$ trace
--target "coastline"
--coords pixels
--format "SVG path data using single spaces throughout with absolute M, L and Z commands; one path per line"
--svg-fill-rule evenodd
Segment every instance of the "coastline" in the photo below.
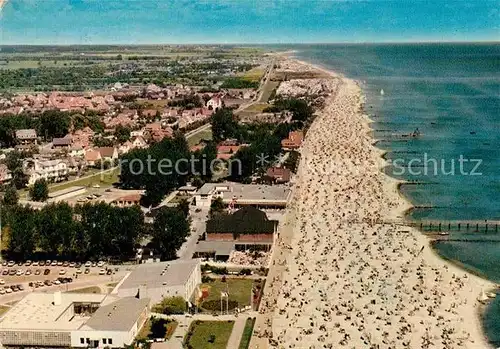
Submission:
M 8 0 L 0 0 L 0 11 L 2 10 L 5 5 L 6 5 Z
M 443 259 L 430 247 L 430 239 L 416 229 L 379 224 L 371 220 L 375 217 L 386 219 L 404 219 L 404 212 L 413 205 L 399 193 L 398 184 L 402 182 L 383 174 L 380 169 L 384 166 L 383 151 L 373 146 L 374 140 L 370 135 L 370 119 L 363 111 L 364 100 L 358 83 L 339 74 L 314 64 L 288 58 L 292 62 L 302 65 L 306 70 L 318 70 L 339 81 L 340 90 L 326 103 L 308 132 L 302 154 L 294 197 L 284 224 L 280 228 L 280 238 L 273 255 L 273 262 L 270 269 L 271 283 L 279 286 L 265 290 L 265 307 L 262 312 L 265 319 L 256 327 L 259 337 L 272 336 L 272 344 L 304 344 L 316 336 L 317 340 L 338 345 L 340 337 L 343 345 L 365 346 L 367 341 L 381 344 L 396 343 L 400 337 L 408 337 L 399 344 L 418 348 L 425 336 L 437 339 L 444 335 L 450 347 L 489 348 L 481 323 L 482 309 L 476 300 L 480 293 L 495 287 L 494 283 L 471 274 Z M 387 305 L 391 310 L 367 306 L 378 317 L 390 317 L 386 324 L 366 331 L 371 325 L 371 313 L 365 314 L 366 306 L 360 308 L 359 300 L 369 296 L 365 286 L 381 289 L 390 288 L 388 280 L 397 285 L 393 295 L 401 302 L 419 300 L 421 306 L 433 307 L 427 319 L 424 313 L 417 316 L 418 310 L 411 311 Z M 369 268 L 378 275 L 380 269 L 390 269 L 393 274 L 385 274 L 387 284 L 382 286 L 375 280 L 368 282 L 354 279 L 352 264 L 372 256 L 362 269 Z M 388 238 L 401 250 L 397 253 L 383 252 L 360 256 L 350 244 L 362 245 L 380 243 L 379 238 L 370 238 L 367 231 L 384 239 Z M 353 206 L 366 212 L 343 209 L 340 201 L 327 200 L 336 181 L 349 186 L 333 190 L 350 192 L 344 205 L 351 203 L 351 195 L 358 195 Z M 326 170 L 331 159 L 343 161 L 340 173 L 309 173 L 319 168 Z M 395 312 L 410 326 L 410 334 L 400 335 L 391 339 L 399 327 Z M 369 178 L 369 184 L 381 189 L 379 193 L 368 186 L 356 190 L 356 183 L 364 180 L 363 176 Z M 333 134 L 343 134 L 357 139 L 329 141 Z M 335 294 L 330 297 L 320 292 L 320 297 L 307 294 L 319 288 Z M 328 279 L 343 270 L 345 274 L 327 288 Z M 342 212 L 342 216 L 319 211 L 325 206 Z M 322 329 L 340 333 L 335 340 L 323 335 Z M 347 266 L 329 254 L 342 252 L 342 261 L 348 260 Z M 473 323 L 463 327 L 463 319 L 477 319 Z M 404 289 L 408 280 L 415 284 L 412 290 Z M 331 146 L 343 146 L 349 151 L 341 152 Z M 352 320 L 349 313 L 356 310 L 358 319 Z M 347 303 L 348 313 L 337 304 Z M 445 333 L 446 326 L 451 326 L 453 334 Z M 300 298 L 303 309 L 297 309 L 296 303 Z M 454 292 L 453 302 L 445 298 Z M 362 296 L 351 297 L 356 292 L 361 292 Z M 336 310 L 336 316 L 325 312 Z M 317 153 L 327 152 L 327 158 Z M 331 329 L 334 317 L 338 320 Z M 326 267 L 318 269 L 318 262 Z M 379 334 L 381 326 L 387 330 Z M 432 289 L 432 294 L 421 296 Z M 460 287 L 452 285 L 458 280 Z M 415 322 L 408 319 L 416 315 Z M 316 313 L 323 311 L 323 318 Z M 274 269 L 283 269 L 280 274 Z M 392 262 L 386 264 L 383 258 Z M 347 234 L 341 230 L 351 230 Z M 350 287 L 350 293 L 344 291 Z M 402 284 L 401 279 L 408 279 Z M 351 321 L 357 322 L 353 327 Z M 320 255 L 321 247 L 325 248 Z

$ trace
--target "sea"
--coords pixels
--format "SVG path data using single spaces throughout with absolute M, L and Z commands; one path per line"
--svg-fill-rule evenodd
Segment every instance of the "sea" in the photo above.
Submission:
M 500 43 L 434 43 L 429 44 L 364 44 L 342 45 L 299 45 L 285 47 L 294 50 L 297 58 L 334 70 L 359 81 L 364 91 L 366 99 L 365 110 L 373 121 L 371 125 L 377 146 L 386 152 L 384 157 L 389 161 L 384 173 L 406 182 L 400 188 L 401 194 L 415 206 L 407 214 L 406 219 L 419 222 L 485 221 L 500 222 Z M 496 232 L 493 224 L 488 230 L 450 233 L 448 240 L 432 245 L 440 255 L 483 277 L 500 283 L 500 226 Z M 484 316 L 484 328 L 492 344 L 496 347 L 500 346 L 500 293 L 488 307 Z

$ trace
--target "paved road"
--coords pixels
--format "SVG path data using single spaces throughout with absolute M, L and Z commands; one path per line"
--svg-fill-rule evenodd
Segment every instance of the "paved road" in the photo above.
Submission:
M 187 260 L 191 259 L 196 250 L 198 239 L 205 231 L 206 227 L 206 221 L 209 210 L 209 208 L 202 208 L 200 212 L 195 212 L 196 208 L 191 208 L 190 215 L 192 220 L 191 227 L 191 234 L 180 248 L 177 253 L 178 257 L 183 260 Z

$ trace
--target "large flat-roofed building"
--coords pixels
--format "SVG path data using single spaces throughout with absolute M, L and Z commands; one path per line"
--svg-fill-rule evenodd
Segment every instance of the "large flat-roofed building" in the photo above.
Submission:
M 213 199 L 220 197 L 225 204 L 235 207 L 253 206 L 259 208 L 274 208 L 281 209 L 286 207 L 291 191 L 290 187 L 283 185 L 261 185 L 251 184 L 229 183 L 207 183 L 198 190 L 195 195 L 196 206 L 201 207 L 209 207 Z
M 145 298 L 141 299 L 131 297 L 120 299 L 105 294 L 67 293 L 56 292 L 52 293 L 30 293 L 8 311 L 0 321 L 0 342 L 5 346 L 64 347 L 121 347 L 131 344 L 139 331 L 149 316 L 149 310 L 150 300 Z
M 166 262 L 157 262 L 140 264 L 132 271 L 117 285 L 111 294 L 116 294 L 120 297 L 132 297 L 142 292 L 146 297 L 151 299 L 153 303 L 158 303 L 163 297 L 181 296 L 188 302 L 201 282 L 201 263 L 199 259 L 181 260 Z

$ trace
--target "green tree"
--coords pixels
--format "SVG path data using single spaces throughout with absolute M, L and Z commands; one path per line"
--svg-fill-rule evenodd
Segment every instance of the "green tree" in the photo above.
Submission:
M 21 259 L 29 259 L 34 253 L 36 246 L 36 233 L 37 229 L 36 220 L 36 214 L 34 210 L 28 206 L 24 206 L 16 205 L 10 212 L 9 219 L 10 237 L 8 245 L 9 254 L 16 256 Z
M 131 129 L 122 125 L 118 125 L 115 129 L 115 136 L 117 140 L 120 144 L 125 142 L 129 140 L 130 139 L 130 135 Z
M 167 297 L 153 307 L 153 311 L 156 312 L 168 315 L 183 314 L 187 311 L 187 307 L 186 302 L 183 297 L 179 296 L 173 297 Z
M 211 118 L 212 132 L 213 138 L 215 142 L 219 142 L 226 139 L 233 138 L 239 138 L 240 134 L 238 124 L 231 110 L 224 108 L 214 113 Z
M 47 139 L 51 139 L 57 137 L 64 137 L 68 133 L 71 123 L 71 118 L 68 112 L 62 112 L 55 110 L 50 110 L 42 113 L 40 119 L 39 134 Z
M 73 239 L 75 232 L 75 225 L 73 219 L 73 208 L 64 202 L 56 203 L 48 204 L 39 211 L 37 220 L 38 230 L 38 244 L 40 249 L 54 256 L 59 255 L 69 256 L 72 252 L 71 248 L 73 244 Z
M 46 180 L 44 179 L 39 179 L 35 181 L 35 182 L 30 188 L 29 192 L 30 194 L 31 200 L 36 201 L 47 201 L 49 192 L 48 188 L 48 184 Z
M 212 201 L 209 214 L 211 217 L 224 213 L 226 207 L 224 203 L 223 202 L 222 198 L 218 197 L 216 199 Z
M 18 151 L 12 151 L 7 154 L 6 159 L 6 164 L 7 168 L 11 171 L 12 177 L 12 182 L 17 189 L 20 189 L 25 187 L 28 180 L 26 175 L 23 169 L 23 154 Z
M 8 185 L 5 189 L 4 195 L 2 201 L 4 205 L 17 205 L 19 198 L 19 196 L 16 189 L 14 185 Z
M 189 202 L 186 198 L 182 198 L 179 202 L 177 207 L 187 218 L 189 215 Z
M 171 260 L 176 258 L 176 252 L 182 245 L 189 233 L 189 223 L 183 212 L 177 208 L 167 207 L 161 207 L 158 211 L 153 224 L 152 233 L 152 245 L 158 253 L 160 253 L 163 260 Z

